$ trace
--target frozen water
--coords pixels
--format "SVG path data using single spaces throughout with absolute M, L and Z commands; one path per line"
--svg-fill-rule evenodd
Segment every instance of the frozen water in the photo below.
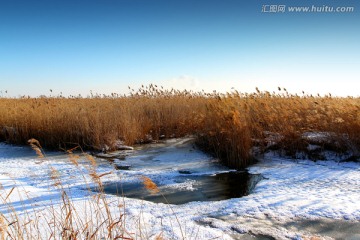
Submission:
M 249 173 L 260 174 L 265 178 L 256 185 L 251 194 L 243 197 L 217 201 L 197 201 L 175 206 L 161 203 L 156 203 L 112 195 L 106 196 L 110 203 L 109 208 L 114 214 L 120 215 L 119 202 L 124 203 L 127 219 L 127 230 L 132 237 L 140 239 L 145 229 L 150 239 L 154 239 L 160 232 L 165 239 L 181 239 L 184 235 L 188 239 L 248 239 L 255 235 L 259 239 L 309 239 L 314 236 L 320 239 L 359 239 L 360 233 L 360 163 L 331 161 L 292 160 L 278 157 L 269 153 L 258 163 L 248 168 Z M 0 144 L 0 198 L 8 203 L 0 204 L 0 212 L 9 218 L 9 203 L 14 207 L 20 219 L 31 211 L 35 215 L 48 213 L 49 205 L 56 208 L 61 206 L 61 192 L 53 187 L 52 170 L 56 173 L 64 186 L 69 192 L 75 207 L 83 212 L 88 208 L 91 194 L 83 189 L 87 186 L 93 185 L 90 174 L 91 164 L 84 158 L 80 158 L 78 167 L 70 162 L 65 154 L 48 152 L 46 160 L 39 160 L 29 147 L 22 147 Z M 129 153 L 124 161 L 131 165 L 130 170 L 115 170 L 113 163 L 103 159 L 97 159 L 98 165 L 97 174 L 102 175 L 101 179 L 105 184 L 117 182 L 131 183 L 135 184 L 140 183 L 139 176 L 148 176 L 160 186 L 178 190 L 191 190 L 196 188 L 192 179 L 179 183 L 173 181 L 169 176 L 209 176 L 232 171 L 220 165 L 218 161 L 193 148 L 189 139 L 176 139 L 162 143 L 159 150 L 153 144 Z M 41 229 L 44 239 L 49 237 L 45 229 Z M 163 163 L 165 159 L 170 159 L 171 165 Z M 185 158 L 184 162 L 179 161 Z

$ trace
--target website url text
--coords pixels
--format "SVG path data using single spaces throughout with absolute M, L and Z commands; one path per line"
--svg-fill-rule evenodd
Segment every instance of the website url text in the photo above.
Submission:
M 337 7 L 324 5 L 320 6 L 314 6 L 316 5 L 308 6 L 296 6 L 276 5 L 262 5 L 262 7 L 261 12 L 266 13 L 283 13 L 287 12 L 302 13 L 351 13 L 355 11 L 355 8 L 351 6 L 341 6 Z

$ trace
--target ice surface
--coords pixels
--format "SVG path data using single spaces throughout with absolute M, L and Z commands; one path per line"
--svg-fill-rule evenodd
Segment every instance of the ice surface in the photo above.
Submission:
M 270 236 L 276 239 L 308 239 L 312 236 L 317 236 L 321 239 L 357 239 L 360 235 L 360 163 L 340 163 L 336 161 L 326 161 L 292 160 L 277 157 L 269 153 L 258 163 L 248 168 L 249 172 L 262 175 L 264 179 L 256 186 L 253 193 L 245 197 L 219 201 L 201 202 L 193 202 L 177 206 L 119 197 L 112 195 L 106 196 L 110 203 L 109 209 L 116 215 L 120 215 L 124 210 L 127 217 L 125 226 L 133 238 L 153 239 L 161 233 L 165 239 L 180 239 L 184 236 L 188 239 L 249 239 L 250 235 L 263 239 Z M 61 193 L 54 185 L 54 173 L 68 189 L 74 205 L 85 217 L 92 200 L 90 192 L 83 190 L 92 182 L 90 174 L 91 164 L 84 158 L 79 159 L 78 167 L 70 162 L 67 156 L 59 153 L 47 153 L 47 160 L 39 160 L 29 147 L 22 147 L 0 144 L 0 198 L 2 202 L 0 212 L 9 218 L 11 211 L 10 204 L 20 217 L 31 216 L 35 219 L 40 214 L 47 214 L 49 206 L 59 209 L 61 201 Z M 180 170 L 189 171 L 193 174 L 213 174 L 230 170 L 218 164 L 218 161 L 191 147 L 187 139 L 175 139 L 162 145 L 165 149 L 159 156 L 157 147 L 149 146 L 144 149 L 135 149 L 133 154 L 125 159 L 133 166 L 131 171 L 116 171 L 111 162 L 104 159 L 97 159 L 98 165 L 97 174 L 107 174 L 100 178 L 105 182 L 123 181 L 137 183 L 140 175 L 148 176 L 160 185 L 182 189 L 194 187 L 192 181 L 177 185 L 165 176 L 180 175 Z M 162 158 L 171 158 L 174 164 L 162 164 Z M 307 227 L 308 221 L 317 221 L 313 228 Z M 48 228 L 43 228 L 41 233 L 44 238 L 49 237 L 46 232 Z M 334 231 L 334 226 L 344 226 L 344 230 Z M 125 210 L 119 207 L 119 201 L 126 206 Z M 326 231 L 324 225 L 332 229 Z M 138 167 L 145 164 L 146 169 Z

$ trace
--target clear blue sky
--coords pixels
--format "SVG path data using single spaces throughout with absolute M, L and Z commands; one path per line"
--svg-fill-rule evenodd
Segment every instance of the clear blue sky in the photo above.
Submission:
M 241 91 L 253 91 L 256 86 L 263 90 L 276 90 L 278 86 L 285 87 L 292 92 L 306 91 L 312 93 L 325 93 L 330 92 L 336 95 L 359 95 L 360 59 L 360 1 L 331 0 L 327 1 L 273 0 L 250 0 L 246 3 L 239 0 L 81 0 L 46 0 L 40 1 L 22 0 L 0 0 L 0 88 L 1 94 L 9 96 L 50 94 L 49 89 L 53 89 L 53 94 L 89 94 L 90 90 L 100 93 L 126 93 L 128 85 L 138 87 L 142 84 L 156 83 L 168 87 L 225 91 L 234 87 Z M 288 6 L 352 6 L 355 10 L 351 13 L 262 13 L 263 4 L 282 4 Z

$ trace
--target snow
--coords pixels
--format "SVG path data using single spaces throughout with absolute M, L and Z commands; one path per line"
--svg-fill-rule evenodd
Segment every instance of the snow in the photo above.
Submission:
M 256 164 L 248 168 L 250 173 L 261 174 L 264 178 L 256 186 L 252 194 L 244 197 L 212 202 L 192 202 L 180 205 L 157 204 L 138 199 L 133 199 L 112 195 L 105 195 L 109 210 L 114 218 L 126 218 L 124 235 L 137 239 L 156 239 L 159 235 L 165 239 L 254 239 L 254 236 L 271 236 L 277 239 L 308 239 L 312 236 L 318 236 L 322 239 L 332 239 L 337 238 L 360 239 L 360 206 L 358 202 L 360 198 L 360 163 L 353 162 L 294 160 L 282 158 L 269 152 Z M 29 146 L 20 147 L 0 143 L 0 213 L 10 220 L 15 210 L 19 219 L 32 220 L 42 226 L 36 232 L 42 239 L 49 238 L 50 228 L 47 219 L 61 213 L 63 206 L 61 186 L 66 190 L 76 211 L 78 221 L 100 221 L 99 212 L 104 211 L 103 203 L 96 200 L 96 194 L 85 189 L 95 184 L 90 174 L 94 168 L 85 157 L 81 157 L 77 166 L 70 162 L 65 153 L 49 152 L 45 160 L 38 159 Z M 179 183 L 173 181 L 172 177 L 179 175 L 179 170 L 189 170 L 194 174 L 213 174 L 233 170 L 221 166 L 218 161 L 193 148 L 188 139 L 174 139 L 159 145 L 164 148 L 151 147 L 136 148 L 127 155 L 127 161 L 131 163 L 131 171 L 116 171 L 111 162 L 103 159 L 97 159 L 96 174 L 105 174 L 100 178 L 104 183 L 119 182 L 140 182 L 139 176 L 148 176 L 162 188 L 183 189 L 190 190 L 196 188 L 196 184 L 191 180 Z M 352 226 L 339 237 L 339 233 L 319 231 L 321 224 L 331 226 Z M 317 228 L 313 229 L 305 226 L 308 221 L 318 221 Z M 107 231 L 99 231 L 99 238 Z M 150 159 L 150 165 L 143 160 Z M 60 180 L 62 185 L 56 185 Z

